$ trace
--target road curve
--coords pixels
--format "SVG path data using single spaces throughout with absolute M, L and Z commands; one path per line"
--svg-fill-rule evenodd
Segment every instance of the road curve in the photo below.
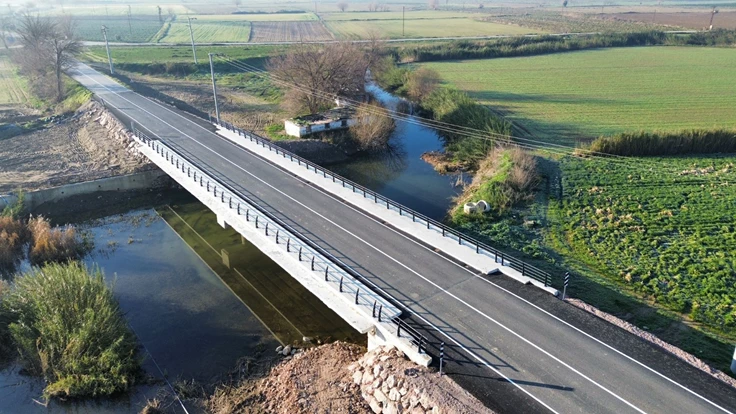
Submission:
M 601 322 L 592 316 L 578 315 L 579 320 L 569 321 L 504 287 L 508 281 L 477 274 L 427 248 L 418 241 L 383 225 L 369 214 L 340 201 L 214 133 L 208 124 L 138 95 L 85 65 L 80 64 L 69 73 L 101 99 L 122 118 L 133 120 L 138 128 L 168 144 L 233 190 L 246 195 L 349 265 L 393 296 L 412 312 L 412 318 L 437 331 L 437 337 L 454 346 L 453 351 L 467 362 L 467 374 L 481 372 L 474 381 L 480 385 L 473 391 L 500 412 L 604 413 L 736 413 L 736 390 L 680 361 L 649 344 L 616 328 L 619 340 L 609 343 L 598 327 Z M 462 365 L 453 372 L 464 373 Z

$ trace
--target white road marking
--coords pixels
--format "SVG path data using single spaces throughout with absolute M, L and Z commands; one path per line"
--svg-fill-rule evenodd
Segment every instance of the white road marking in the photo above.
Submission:
M 571 370 L 636 410 L 643 413 L 640 409 L 557 358 L 543 349 L 469 304 L 408 267 L 399 261 L 295 199 L 286 194 L 269 184 L 167 122 L 137 105 L 86 74 L 79 72 L 84 76 L 126 101 L 172 128 L 201 146 L 214 153 L 259 181 L 321 217 L 374 249 L 468 307 L 480 315 L 490 320 L 546 355 L 567 367 Z M 390 227 L 387 228 L 433 253 L 489 284 L 509 294 L 560 322 L 654 373 L 685 390 L 726 413 L 733 414 L 729 411 L 651 368 L 572 325 L 532 303 L 463 267 Z M 266 161 L 244 148 L 214 133 L 217 137 L 239 149 L 253 155 L 266 164 L 286 174 L 283 170 Z M 142 97 L 150 102 L 212 134 L 212 132 L 178 113 L 155 102 Z M 509 379 L 504 376 L 509 381 L 549 409 L 554 411 L 545 404 Z M 374 221 L 377 220 L 350 205 L 342 204 Z M 502 375 L 481 358 L 464 348 L 469 353 L 493 370 Z M 457 344 L 455 340 L 425 320 L 429 324 Z M 334 199 L 333 195 L 327 194 L 323 189 L 315 188 L 320 192 Z M 131 92 L 128 88 L 122 87 L 127 92 Z

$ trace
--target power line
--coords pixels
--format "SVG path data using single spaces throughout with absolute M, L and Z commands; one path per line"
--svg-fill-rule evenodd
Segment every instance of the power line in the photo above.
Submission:
M 387 112 L 381 107 L 375 105 L 367 104 L 348 98 L 340 98 L 351 106 L 362 105 L 372 115 L 386 116 L 396 120 L 434 129 L 444 132 L 497 143 L 501 140 L 503 144 L 532 150 L 543 151 L 562 156 L 570 155 L 572 151 L 576 150 L 591 158 L 612 163 L 618 163 L 628 167 L 641 170 L 646 169 L 649 163 L 648 172 L 655 168 L 660 171 L 666 171 L 659 162 L 638 158 L 601 153 L 595 151 L 546 142 L 523 137 L 501 134 L 477 129 L 470 127 L 460 126 L 440 121 L 402 114 L 398 112 Z M 272 82 L 295 89 L 308 94 L 330 100 L 334 98 L 334 94 L 303 87 L 278 77 L 264 70 L 221 54 L 216 56 L 222 61 L 243 72 L 269 78 Z M 678 172 L 675 168 L 671 172 Z

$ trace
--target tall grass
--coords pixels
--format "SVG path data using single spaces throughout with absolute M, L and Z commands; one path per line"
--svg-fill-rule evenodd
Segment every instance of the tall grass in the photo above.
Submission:
M 15 279 L 13 289 L 2 298 L 3 314 L 12 316 L 9 331 L 27 370 L 34 374 L 43 376 L 47 383 L 44 393 L 44 397 L 80 397 L 109 395 L 129 389 L 134 383 L 140 367 L 140 361 L 136 352 L 136 342 L 110 289 L 106 286 L 102 272 L 98 269 L 88 269 L 75 261 L 65 264 L 53 264 L 34 269 Z
M 441 88 L 434 91 L 421 101 L 422 108 L 432 113 L 433 118 L 442 122 L 460 126 L 467 127 L 486 132 L 487 137 L 469 137 L 463 133 L 456 133 L 444 131 L 439 133 L 445 141 L 446 150 L 452 153 L 454 158 L 472 169 L 476 168 L 478 164 L 498 142 L 497 135 L 503 135 L 507 136 L 511 134 L 512 124 L 501 117 L 497 116 L 487 107 L 477 103 L 465 93 L 455 89 Z
M 464 216 L 463 209 L 463 204 L 473 201 L 485 200 L 491 207 L 491 216 L 499 217 L 509 212 L 515 204 L 530 199 L 533 195 L 533 189 L 538 181 L 536 158 L 525 151 L 517 148 L 507 149 L 496 146 L 480 164 L 471 184 L 465 188 L 464 192 L 456 201 L 456 207 L 453 211 L 452 217 L 454 221 L 462 221 Z M 477 213 L 475 218 L 481 218 L 485 213 Z
M 13 270 L 23 255 L 23 247 L 27 244 L 30 239 L 30 232 L 21 220 L 8 216 L 0 216 L 0 270 L 6 269 Z
M 29 219 L 28 226 L 32 240 L 28 256 L 31 263 L 35 265 L 40 265 L 52 262 L 60 262 L 70 260 L 75 260 L 81 258 L 89 249 L 87 240 L 79 234 L 73 226 L 60 227 L 52 228 L 50 222 L 44 217 L 39 216 Z
M 601 137 L 593 141 L 585 151 L 577 151 L 581 155 L 589 151 L 606 154 L 625 156 L 658 156 L 692 154 L 736 153 L 736 130 L 690 130 L 671 133 L 667 132 L 645 132 L 623 133 L 608 137 Z

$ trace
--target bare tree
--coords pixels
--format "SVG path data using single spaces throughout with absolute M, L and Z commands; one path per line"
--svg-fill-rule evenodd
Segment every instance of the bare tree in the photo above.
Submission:
M 364 92 L 365 76 L 370 64 L 374 59 L 371 55 L 372 51 L 358 44 L 350 42 L 340 42 L 322 45 L 314 44 L 299 44 L 292 47 L 283 55 L 274 57 L 269 60 L 268 69 L 275 78 L 285 83 L 290 88 L 288 100 L 299 103 L 301 107 L 315 113 L 331 103 L 338 96 L 351 98 L 362 96 Z
M 3 16 L 0 20 L 0 36 L 2 39 L 3 44 L 6 50 L 9 49 L 6 38 L 7 38 L 8 34 L 13 28 L 12 19 L 11 21 L 11 16 Z
M 411 73 L 406 82 L 405 87 L 408 95 L 414 100 L 419 101 L 426 97 L 436 89 L 440 82 L 441 78 L 437 71 L 425 67 L 421 67 Z
M 73 63 L 73 57 L 81 51 L 83 45 L 74 35 L 74 27 L 73 20 L 67 16 L 54 20 L 47 17 L 32 16 L 28 14 L 21 17 L 17 31 L 24 49 L 20 59 L 27 72 L 36 73 L 36 78 L 43 77 L 50 72 L 54 75 L 56 83 L 55 97 L 58 102 L 64 98 L 63 77 L 63 71 L 69 68 Z
M 357 107 L 355 116 L 356 124 L 351 127 L 351 135 L 361 149 L 371 151 L 385 148 L 395 127 L 395 123 L 388 110 L 379 106 L 367 104 L 362 104 Z
M 348 2 L 346 1 L 341 1 L 336 4 L 336 5 L 338 9 L 342 12 L 344 12 L 347 10 L 348 6 Z

